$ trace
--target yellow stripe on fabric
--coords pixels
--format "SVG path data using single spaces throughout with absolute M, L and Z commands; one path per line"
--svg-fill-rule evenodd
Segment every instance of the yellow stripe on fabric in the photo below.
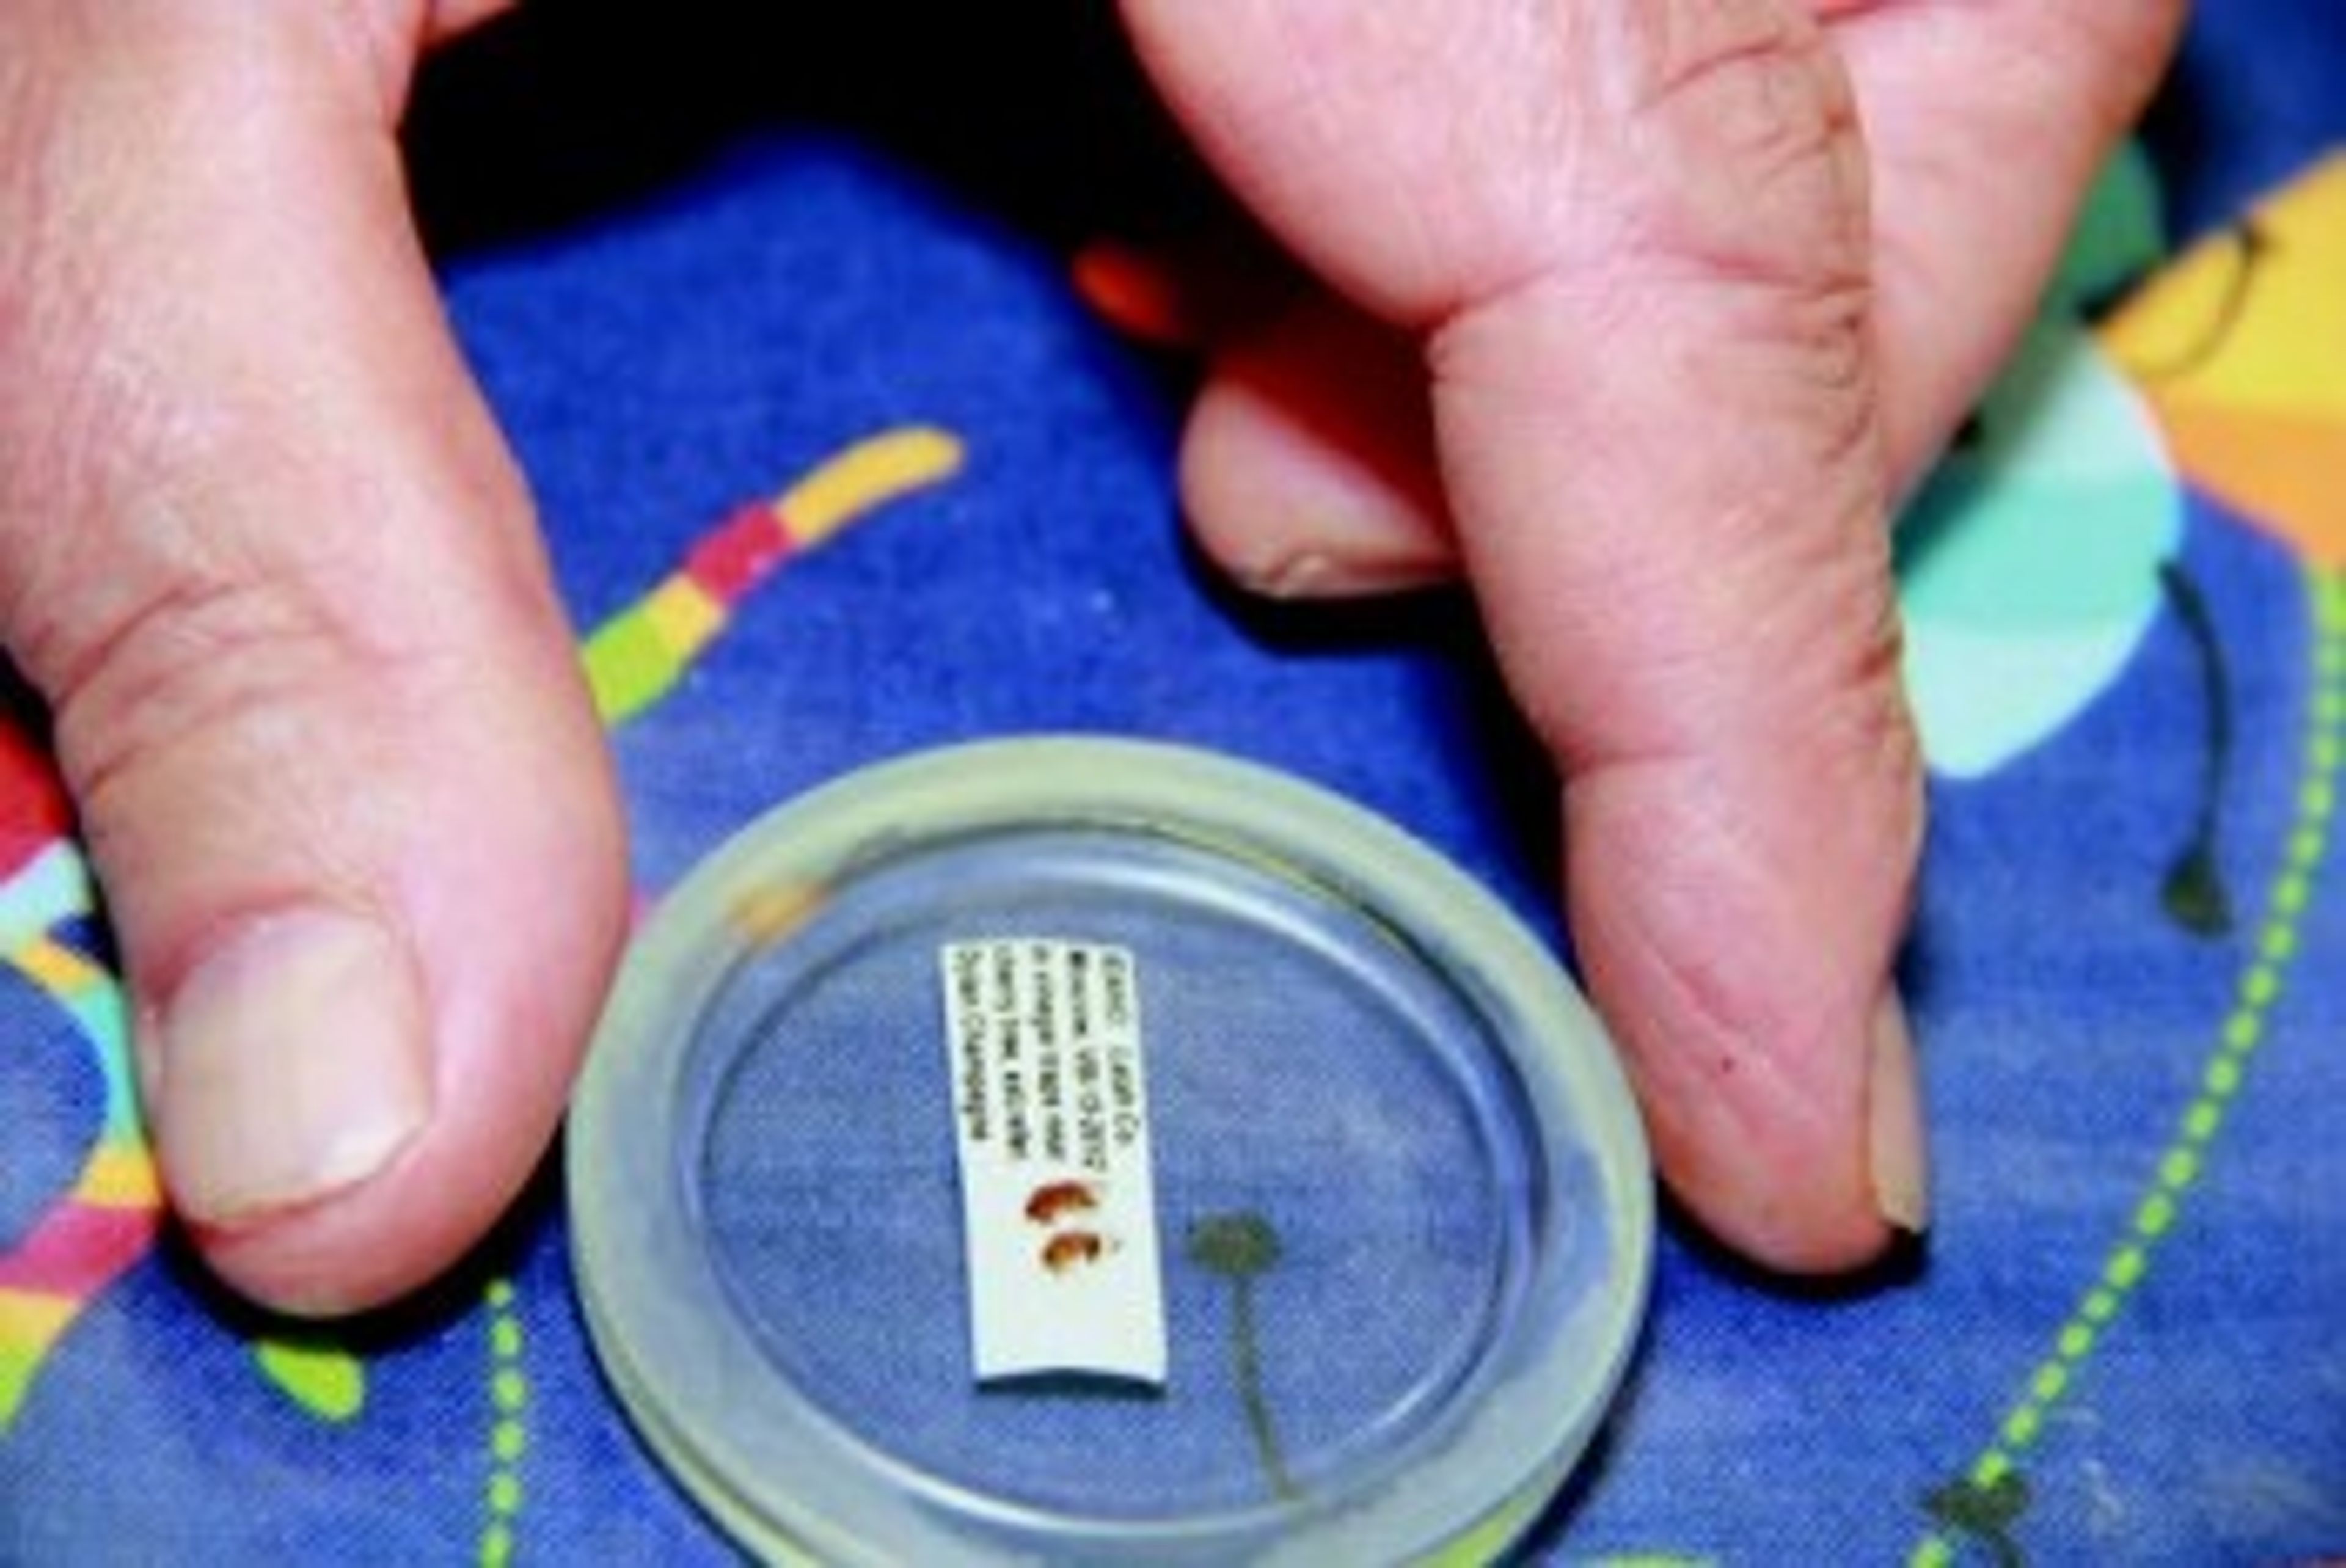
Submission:
M 66 996 L 107 981 L 105 972 L 88 959 L 54 938 L 43 936 L 23 944 L 8 957 L 33 983 L 55 995 Z
M 0 1288 L 0 1356 L 19 1347 L 46 1345 L 56 1336 L 70 1320 L 80 1305 L 72 1298 L 43 1291 Z
M 678 573 L 663 581 L 641 604 L 641 611 L 680 666 L 689 662 L 719 633 L 726 621 L 725 610 L 688 576 Z
M 101 1207 L 149 1211 L 161 1203 L 159 1181 L 150 1152 L 143 1145 L 117 1143 L 100 1145 L 93 1151 L 74 1190 L 74 1196 L 82 1203 Z
M 933 427 L 914 426 L 888 432 L 851 446 L 811 471 L 778 499 L 773 507 L 782 526 L 797 546 L 811 547 L 820 544 L 860 514 L 892 500 L 952 477 L 962 466 L 965 448 L 956 437 Z
M 0 1288 L 0 1431 L 6 1431 L 27 1393 L 50 1346 L 58 1339 L 78 1309 L 79 1302 L 43 1292 Z

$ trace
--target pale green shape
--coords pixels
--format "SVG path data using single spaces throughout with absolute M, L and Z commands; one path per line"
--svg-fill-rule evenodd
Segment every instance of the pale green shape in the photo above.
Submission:
M 1904 676 L 1932 770 L 1952 779 L 1975 779 L 1993 772 L 2043 738 L 2061 729 L 2127 666 L 2138 641 L 2138 629 L 2127 624 L 2072 634 L 2012 635 L 1977 632 L 1962 626 L 1918 620 L 1910 626 L 1904 650 Z
M 1980 442 L 1947 460 L 1905 514 L 1897 543 L 1899 585 L 1907 634 L 1905 670 L 1929 765 L 1944 776 L 1975 778 L 2002 766 L 2065 727 L 2124 670 L 2163 604 L 2158 568 L 2180 548 L 2184 500 L 2147 409 L 2092 341 L 2069 324 L 2043 321 L 2029 334 L 2011 370 L 1982 407 Z
M 2004 764 L 2066 725 L 2123 671 L 2162 606 L 2159 567 L 2179 549 L 2184 514 L 2183 493 L 2150 410 L 2085 329 L 2080 311 L 2155 266 L 2166 251 L 2156 176 L 2141 149 L 2129 143 L 2108 163 L 2090 195 L 2038 319 L 1975 413 L 1972 439 L 1948 454 L 1902 516 L 1896 544 L 1900 596 L 1908 633 L 1906 670 L 1929 764 L 1941 774 L 1975 778 Z
M 59 840 L 48 846 L 0 883 L 0 952 L 12 951 L 43 935 L 62 920 L 88 911 L 94 905 L 93 889 L 86 863 L 69 840 Z
M 255 1360 L 265 1376 L 299 1406 L 320 1420 L 340 1424 L 354 1420 L 362 1410 L 365 1399 L 365 1374 L 362 1363 L 348 1350 L 322 1340 L 264 1338 L 252 1342 Z
M 2182 533 L 2183 496 L 2149 410 L 2092 340 L 2066 324 L 2038 323 L 1980 411 L 1981 443 L 1949 456 L 1906 512 L 1896 541 L 1902 597 L 1909 620 L 1954 619 L 1976 627 L 2012 630 L 2079 629 L 2100 624 L 2147 624 L 2160 602 L 2157 565 L 2176 551 Z

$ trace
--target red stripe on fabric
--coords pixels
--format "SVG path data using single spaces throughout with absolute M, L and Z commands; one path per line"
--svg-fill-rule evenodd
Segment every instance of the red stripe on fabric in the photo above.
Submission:
M 791 553 L 792 542 L 769 503 L 745 504 L 695 545 L 687 557 L 685 571 L 693 582 L 719 605 L 731 605 Z
M 34 1291 L 81 1299 L 96 1293 L 150 1248 L 159 1227 L 159 1214 L 151 1207 L 112 1207 L 69 1201 L 50 1211 L 14 1251 L 0 1257 L 0 1288 Z
M 9 720 L 0 717 L 0 878 L 12 874 L 49 844 L 67 832 L 71 818 L 64 791 L 51 761 Z

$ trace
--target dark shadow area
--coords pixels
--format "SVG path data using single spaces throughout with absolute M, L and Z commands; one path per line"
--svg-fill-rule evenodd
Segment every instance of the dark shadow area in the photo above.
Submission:
M 2140 122 L 2138 134 L 2170 195 L 2178 172 L 2189 168 L 2198 149 L 2229 138 L 2237 146 L 2243 118 L 2257 112 L 2240 93 L 2228 89 L 2210 75 L 2211 61 L 2188 46 L 2171 66 Z M 2203 222 L 2205 203 L 2185 190 L 2179 210 L 2167 213 L 2169 243 L 2186 243 Z
M 935 0 L 863 7 L 692 0 L 652 10 L 611 0 L 566 0 L 525 6 L 434 56 L 419 76 L 405 134 L 420 219 L 430 244 L 444 251 L 505 243 L 595 218 L 660 194 L 747 134 L 789 127 L 847 135 L 949 189 L 971 204 L 1044 239 L 1066 242 L 1103 231 L 1168 232 L 1220 204 L 1142 80 L 1111 7 L 1055 0 L 1006 8 L 953 5 Z
M 1726 1248 L 1665 1189 L 1661 1194 L 1662 1226 L 1694 1257 L 1706 1276 L 1781 1300 L 1818 1305 L 1861 1301 L 1883 1292 L 1920 1285 L 1928 1274 L 1930 1251 L 1928 1234 L 1899 1233 L 1884 1253 L 1866 1267 L 1843 1274 L 1820 1277 L 1788 1274 L 1766 1268 Z
M 2338 92 L 2333 14 L 2322 6 L 2264 6 L 2252 26 L 2218 20 L 2211 7 L 2195 14 L 2175 59 L 2141 121 L 2138 135 L 2160 172 L 2170 237 L 2179 247 L 2236 219 L 2247 205 L 2304 164 L 2309 149 L 2334 143 L 2346 134 L 2346 98 Z
M 0 725 L 5 725 L 45 753 L 50 747 L 50 719 L 46 705 L 25 679 L 5 650 L 0 650 Z

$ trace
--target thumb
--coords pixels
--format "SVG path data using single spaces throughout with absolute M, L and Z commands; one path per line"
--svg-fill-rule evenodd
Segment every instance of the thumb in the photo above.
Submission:
M 624 876 L 614 789 L 520 482 L 456 356 L 408 221 L 393 127 L 422 6 L 321 7 L 225 2 L 109 15 L 69 2 L 19 7 L 0 97 L 0 639 L 53 706 L 58 749 L 123 950 L 143 1092 L 168 1194 L 212 1265 L 260 1300 L 319 1313 L 370 1306 L 423 1280 L 479 1236 L 528 1176 L 550 1135 L 622 926 Z
M 1884 515 L 1890 496 L 1876 402 L 1864 167 L 1848 88 L 1827 39 L 1800 6 L 1773 3 L 1459 7 L 1434 0 L 1360 8 L 1307 0 L 1202 8 L 1127 0 L 1141 48 L 1210 154 L 1277 229 L 1341 290 L 1424 343 L 1440 463 L 1463 549 L 1513 688 L 1566 774 L 1567 903 L 1592 992 L 1628 1059 L 1667 1177 L 1722 1237 L 1769 1265 L 1802 1271 L 1850 1268 L 1925 1221 L 1924 1178 L 1909 1041 L 1888 976 L 1918 849 L 1921 776 L 1898 670 Z

